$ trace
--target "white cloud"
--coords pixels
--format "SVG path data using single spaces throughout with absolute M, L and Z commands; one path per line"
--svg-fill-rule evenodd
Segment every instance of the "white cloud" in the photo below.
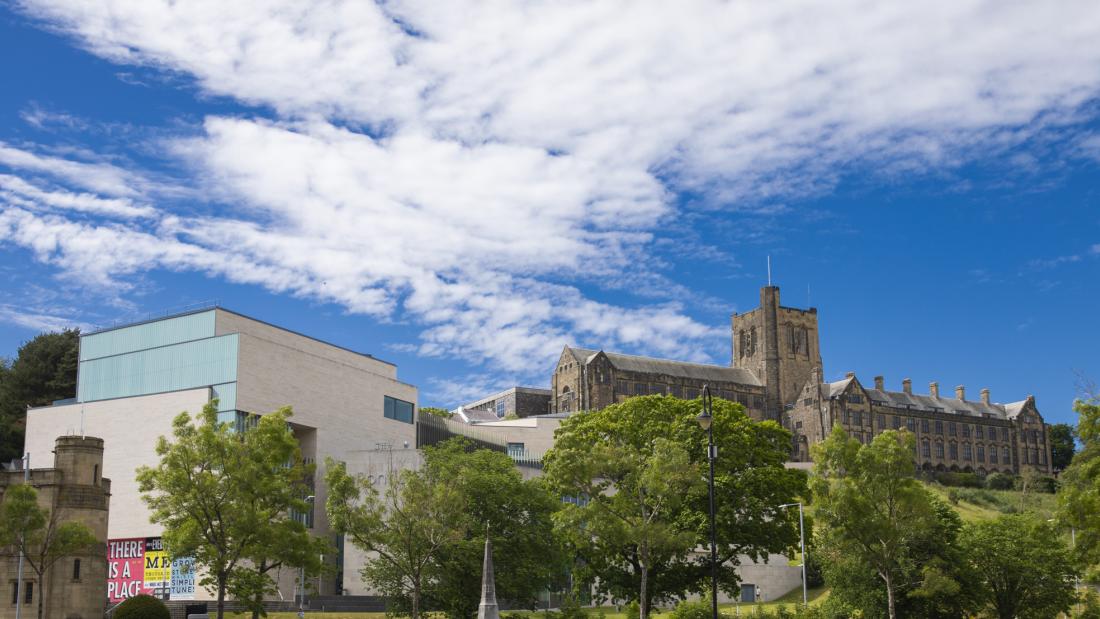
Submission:
M 0 302 L 0 322 L 2 322 L 37 331 L 59 331 L 71 328 L 76 328 L 87 331 L 91 326 L 76 319 L 49 313 L 44 313 L 41 309 L 28 308 Z
M 125 218 L 150 217 L 155 211 L 150 206 L 139 205 L 128 199 L 122 198 L 101 198 L 89 193 L 76 193 L 55 189 L 44 189 L 18 177 L 6 174 L 0 174 L 0 199 L 12 203 L 17 203 L 25 206 L 40 205 L 61 209 L 113 216 Z
M 707 209 L 760 209 L 760 201 L 826 191 L 847 173 L 911 174 L 966 162 L 991 150 L 1001 152 L 1050 124 L 1071 123 L 1100 84 L 1100 25 L 1091 0 L 1042 4 L 949 0 L 917 4 L 865 2 L 682 3 L 609 1 L 594 3 L 285 2 L 25 0 L 22 8 L 93 52 L 118 63 L 147 65 L 192 76 L 202 91 L 273 109 L 273 119 L 208 117 L 202 134 L 170 144 L 205 193 L 233 204 L 206 218 L 163 215 L 110 224 L 78 222 L 16 202 L 0 218 L 0 238 L 31 248 L 41 260 L 100 284 L 155 267 L 186 269 L 340 304 L 355 312 L 412 318 L 423 327 L 420 352 L 486 361 L 511 372 L 542 371 L 563 342 L 620 347 L 700 360 L 723 347 L 722 328 L 702 325 L 674 302 L 627 307 L 596 301 L 580 287 L 608 278 L 633 282 L 656 268 L 648 253 L 683 213 L 671 197 L 680 190 L 699 192 Z M 0 164 L 45 174 L 110 198 L 138 200 L 149 192 L 117 169 L 47 157 L 0 144 Z

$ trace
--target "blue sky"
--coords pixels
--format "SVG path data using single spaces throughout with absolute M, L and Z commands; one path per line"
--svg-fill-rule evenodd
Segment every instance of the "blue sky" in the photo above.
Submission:
M 1100 254 L 1100 19 L 1089 1 L 1049 7 L 973 1 L 884 6 L 838 1 L 826 11 L 800 3 L 667 5 L 630 2 L 506 6 L 333 2 L 307 9 L 297 3 L 195 3 L 40 0 L 0 7 L 0 354 L 10 354 L 42 328 L 105 325 L 212 299 L 229 308 L 395 362 L 401 378 L 421 387 L 421 404 L 449 405 L 509 384 L 543 385 L 564 344 L 719 363 L 729 362 L 728 314 L 755 307 L 769 254 L 785 305 L 819 307 L 826 377 L 885 375 L 891 389 L 910 376 L 920 392 L 934 379 L 946 390 L 963 383 L 974 398 L 983 386 L 1001 403 L 1034 394 L 1048 421 L 1069 421 L 1079 377 L 1100 381 L 1096 311 Z

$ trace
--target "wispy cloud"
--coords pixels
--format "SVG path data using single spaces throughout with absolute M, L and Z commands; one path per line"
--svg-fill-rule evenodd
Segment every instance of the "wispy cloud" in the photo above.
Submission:
M 721 345 L 724 326 L 702 324 L 669 295 L 660 297 L 662 261 L 652 255 L 691 211 L 735 210 L 766 222 L 800 196 L 828 191 L 853 170 L 890 177 L 950 169 L 991 151 L 1004 152 L 1034 135 L 1036 119 L 1051 127 L 1077 121 L 1081 104 L 1100 92 L 1100 28 L 1092 1 L 1010 4 L 973 0 L 921 3 L 669 3 L 507 4 L 339 1 L 309 7 L 295 2 L 228 2 L 23 0 L 22 9 L 109 61 L 191 76 L 202 92 L 257 106 L 257 117 L 208 117 L 196 136 L 168 141 L 168 150 L 199 191 L 224 201 L 214 216 L 200 217 L 172 211 L 170 198 L 140 216 L 93 201 L 104 221 L 81 221 L 58 204 L 60 192 L 153 205 L 143 174 L 101 162 L 63 159 L 28 147 L 0 144 L 0 165 L 67 184 L 42 195 L 9 197 L 0 220 L 0 239 L 30 249 L 39 260 L 96 285 L 122 285 L 128 276 L 157 268 L 192 270 L 281 292 L 338 303 L 353 312 L 413 321 L 421 327 L 420 354 L 466 358 L 515 374 L 543 370 L 564 342 L 591 344 L 704 360 Z M 647 293 L 613 304 L 581 291 L 603 280 Z M 726 251 L 689 237 L 707 259 L 734 266 Z M 774 234 L 764 223 L 737 238 Z
M 90 329 L 89 325 L 77 319 L 49 313 L 44 313 L 40 310 L 3 303 L 0 307 L 0 322 L 6 323 L 37 331 L 58 331 L 69 328 L 78 328 L 84 330 Z

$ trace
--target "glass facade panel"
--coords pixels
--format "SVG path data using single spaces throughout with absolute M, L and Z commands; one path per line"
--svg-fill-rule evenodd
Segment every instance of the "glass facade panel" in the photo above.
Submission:
M 80 360 L 83 361 L 213 337 L 215 333 L 215 310 L 198 313 L 121 328 L 83 336 L 80 341 Z
M 412 403 L 397 399 L 389 396 L 384 396 L 384 417 L 411 424 L 414 423 L 413 417 L 414 407 Z
M 84 361 L 80 363 L 78 400 L 84 402 L 173 391 L 235 382 L 237 377 L 238 334 L 226 335 Z
M 212 398 L 218 399 L 218 411 L 224 411 L 235 410 L 236 406 L 236 400 L 237 382 L 217 385 L 212 386 Z

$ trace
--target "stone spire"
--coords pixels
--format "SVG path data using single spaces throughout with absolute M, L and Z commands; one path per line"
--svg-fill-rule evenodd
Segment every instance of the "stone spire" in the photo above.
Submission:
M 486 536 L 483 567 L 482 592 L 478 613 L 478 619 L 499 619 L 499 610 L 495 595 L 495 586 L 493 570 L 491 540 Z

